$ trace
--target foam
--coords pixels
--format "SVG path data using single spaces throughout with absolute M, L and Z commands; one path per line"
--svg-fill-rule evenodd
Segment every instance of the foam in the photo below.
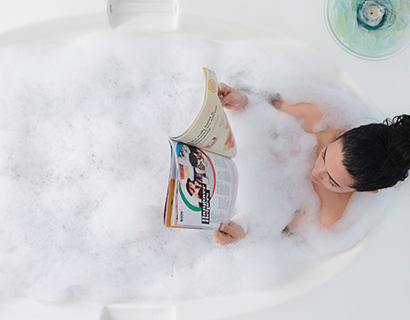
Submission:
M 117 34 L 81 38 L 68 42 L 3 47 L 0 51 L 0 164 L 0 242 L 0 288 L 3 297 L 26 296 L 35 300 L 60 301 L 79 299 L 103 302 L 172 299 L 190 299 L 228 294 L 282 284 L 309 266 L 317 264 L 327 256 L 324 252 L 343 250 L 362 237 L 377 219 L 363 214 L 361 227 L 352 235 L 346 227 L 357 214 L 353 204 L 335 231 L 339 236 L 334 247 L 320 248 L 321 239 L 331 240 L 331 236 L 318 227 L 308 241 L 296 236 L 283 236 L 280 231 L 292 220 L 294 212 L 307 204 L 313 217 L 319 204 L 309 179 L 309 173 L 314 162 L 315 138 L 302 130 L 298 120 L 273 108 L 266 99 L 278 92 L 290 103 L 302 101 L 317 103 L 326 116 L 318 128 L 329 125 L 344 126 L 368 115 L 361 103 L 339 82 L 336 67 L 312 54 L 304 47 L 282 47 L 264 43 L 248 42 L 225 45 L 179 36 L 160 37 Z M 249 93 L 250 102 L 247 109 L 236 113 L 228 112 L 239 146 L 237 161 L 240 174 L 240 188 L 236 213 L 248 215 L 250 230 L 246 239 L 223 248 L 215 243 L 209 232 L 167 229 L 161 225 L 169 167 L 169 148 L 166 136 L 181 134 L 195 117 L 203 98 L 204 84 L 202 66 L 214 69 L 220 80 Z M 365 209 L 381 213 L 383 209 L 370 202 Z

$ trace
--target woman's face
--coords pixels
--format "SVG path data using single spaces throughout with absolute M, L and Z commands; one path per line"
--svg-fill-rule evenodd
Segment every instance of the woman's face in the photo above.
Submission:
M 343 193 L 355 191 L 354 189 L 350 187 L 355 182 L 352 178 L 345 167 L 342 162 L 343 158 L 342 148 L 342 144 L 340 140 L 336 140 L 325 147 L 319 154 L 314 167 L 311 173 L 311 178 L 313 182 L 320 185 L 333 192 L 339 193 Z

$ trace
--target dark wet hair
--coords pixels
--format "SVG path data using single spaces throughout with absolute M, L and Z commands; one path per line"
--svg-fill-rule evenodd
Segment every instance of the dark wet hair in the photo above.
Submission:
M 373 191 L 394 186 L 397 183 L 406 179 L 409 173 L 410 165 L 410 116 L 405 114 L 395 117 L 391 120 L 387 118 L 383 123 L 377 124 L 371 124 L 358 127 L 348 131 L 338 138 L 342 143 L 343 163 L 349 173 L 355 182 L 351 187 L 358 191 Z

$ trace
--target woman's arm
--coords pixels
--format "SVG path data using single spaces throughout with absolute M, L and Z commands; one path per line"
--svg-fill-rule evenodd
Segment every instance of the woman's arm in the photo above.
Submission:
M 312 104 L 306 103 L 300 103 L 293 105 L 289 104 L 278 99 L 271 100 L 271 104 L 280 110 L 287 113 L 303 119 L 305 132 L 313 133 L 313 128 L 316 122 L 318 122 L 323 116 L 318 107 Z M 237 111 L 238 110 L 245 108 L 248 103 L 248 97 L 244 94 L 229 86 L 223 83 L 220 83 L 221 90 L 220 95 L 220 99 L 222 106 L 228 109 Z
M 307 132 L 313 132 L 313 127 L 316 121 L 318 121 L 323 117 L 317 106 L 305 103 L 301 103 L 294 105 L 289 104 L 280 100 L 271 100 L 272 105 L 282 111 L 301 118 L 304 120 L 304 127 Z M 245 108 L 248 102 L 248 97 L 244 94 L 229 86 L 223 83 L 220 83 L 221 90 L 220 95 L 220 100 L 223 107 L 235 111 Z M 245 237 L 246 233 L 240 225 L 231 220 L 228 224 L 221 224 L 220 229 L 216 231 L 213 231 L 212 235 L 217 243 L 224 245 L 227 245 Z M 291 229 L 294 229 L 297 224 L 297 220 L 290 224 Z
M 273 100 L 275 101 L 271 101 L 272 105 L 273 105 L 280 110 L 294 116 L 299 117 L 303 119 L 303 127 L 306 132 L 310 133 L 314 133 L 313 130 L 314 125 L 320 120 L 323 116 L 318 107 L 315 105 L 307 103 L 300 103 L 293 105 L 277 100 Z

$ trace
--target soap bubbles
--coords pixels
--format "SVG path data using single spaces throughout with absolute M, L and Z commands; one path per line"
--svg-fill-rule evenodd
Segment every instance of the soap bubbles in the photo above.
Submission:
M 306 240 L 297 236 L 285 236 L 281 232 L 301 207 L 308 207 L 306 214 L 315 215 L 319 202 L 310 182 L 309 173 L 314 161 L 315 137 L 304 132 L 298 120 L 273 108 L 267 99 L 278 92 L 290 104 L 302 101 L 318 104 L 325 115 L 322 126 L 345 127 L 368 114 L 361 103 L 341 85 L 333 65 L 317 58 L 305 48 L 285 47 L 253 42 L 224 45 L 178 36 L 161 37 L 123 34 L 103 35 L 62 42 L 2 47 L 0 51 L 0 176 L 0 289 L 3 297 L 25 296 L 41 301 L 63 301 L 80 299 L 104 302 L 173 299 L 190 299 L 228 294 L 282 284 L 306 268 L 319 262 L 330 252 L 346 249 L 366 232 L 383 210 L 374 199 L 365 210 L 349 209 L 345 221 L 334 230 L 340 234 L 332 248 L 332 237 L 319 228 Z M 216 71 L 220 80 L 249 92 L 250 104 L 243 112 L 227 112 L 238 142 L 238 155 L 235 159 L 240 173 L 240 187 L 236 213 L 247 216 L 250 231 L 245 239 L 226 247 L 215 244 L 210 232 L 164 228 L 162 224 L 170 155 L 167 137 L 179 134 L 193 121 L 203 100 L 204 82 L 202 70 L 204 65 Z M 365 221 L 352 237 L 348 227 L 355 220 Z M 327 243 L 325 248 L 320 246 L 321 238 Z

